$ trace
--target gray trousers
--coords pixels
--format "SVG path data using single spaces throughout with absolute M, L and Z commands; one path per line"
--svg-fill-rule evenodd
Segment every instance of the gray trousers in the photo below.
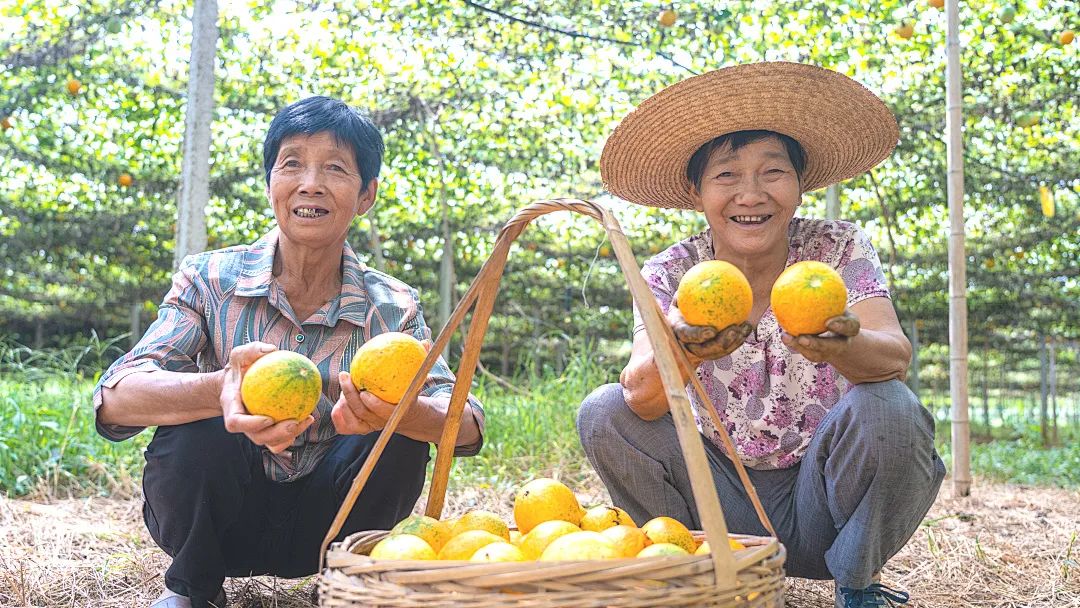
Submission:
M 858 589 L 871 585 L 873 575 L 909 541 L 934 501 L 946 471 L 934 448 L 934 419 L 902 382 L 893 381 L 855 385 L 823 418 L 801 463 L 784 470 L 747 470 L 779 538 L 787 550 L 786 572 L 795 577 L 836 580 L 842 586 Z M 660 515 L 671 516 L 696 530 L 701 528 L 685 463 L 670 414 L 653 421 L 642 420 L 627 407 L 620 384 L 603 385 L 586 398 L 578 413 L 577 426 L 585 452 L 610 493 L 613 504 L 626 510 L 638 524 Z M 729 532 L 767 536 L 730 460 L 704 437 L 707 455 Z

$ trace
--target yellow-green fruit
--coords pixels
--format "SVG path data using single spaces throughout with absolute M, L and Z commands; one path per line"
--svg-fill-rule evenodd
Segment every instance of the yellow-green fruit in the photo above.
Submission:
M 349 372 L 353 383 L 357 390 L 369 392 L 386 402 L 396 404 L 400 402 L 427 355 L 427 351 L 421 342 L 411 335 L 400 332 L 386 332 L 373 337 L 362 345 L 357 351 L 352 360 Z
M 577 526 L 566 521 L 560 520 L 551 520 L 540 523 L 521 539 L 517 544 L 528 559 L 537 559 L 552 542 L 562 536 L 581 531 Z
M 645 523 L 641 528 L 646 535 L 653 544 L 660 544 L 669 543 L 681 547 L 685 552 L 690 553 L 696 549 L 696 544 L 690 531 L 680 522 L 670 517 L 660 516 Z
M 435 552 L 439 551 L 452 536 L 451 526 L 446 523 L 425 515 L 411 515 L 398 523 L 391 529 L 391 534 L 409 534 L 419 537 L 428 543 Z
M 669 543 L 656 543 L 646 547 L 639 552 L 636 557 L 642 558 L 646 557 L 669 556 L 685 556 L 690 554 L 682 546 Z
M 619 525 L 628 525 L 636 527 L 636 523 L 632 519 L 625 511 L 618 507 L 602 505 L 588 509 L 582 519 L 581 524 L 582 530 L 600 532 L 606 529 Z
M 471 556 L 469 561 L 478 562 L 507 562 L 526 561 L 526 557 L 519 548 L 509 543 L 500 542 L 489 544 L 479 549 Z
M 751 288 L 744 274 L 736 267 L 728 262 L 717 260 L 710 260 L 697 264 L 687 271 L 680 281 L 676 294 L 676 304 L 688 324 L 700 326 L 710 326 L 720 329 L 748 320 L 752 307 L 753 297 Z
M 562 536 L 551 542 L 539 557 L 539 561 L 569 561 L 607 559 L 616 559 L 622 557 L 619 551 L 610 540 L 599 533 L 588 531 L 581 531 Z
M 566 521 L 576 526 L 580 525 L 584 513 L 573 492 L 564 484 L 549 478 L 539 478 L 526 483 L 515 495 L 513 514 L 516 525 L 522 533 L 526 534 L 543 521 L 557 520 Z
M 468 512 L 459 517 L 452 527 L 451 536 L 456 536 L 470 530 L 484 530 L 502 538 L 509 542 L 511 538 L 508 525 L 497 515 L 487 510 L 476 509 Z
M 436 554 L 430 546 L 421 538 L 407 534 L 399 534 L 386 537 L 377 543 L 370 553 L 370 557 L 374 559 L 420 560 L 436 560 Z
M 438 553 L 438 560 L 468 560 L 479 549 L 490 544 L 506 542 L 503 538 L 482 530 L 469 530 L 450 539 Z
M 267 416 L 277 421 L 306 418 L 315 408 L 321 395 L 322 379 L 319 370 L 311 360 L 301 354 L 285 350 L 279 350 L 264 355 L 247 369 L 241 383 L 241 397 L 245 407 L 250 414 Z

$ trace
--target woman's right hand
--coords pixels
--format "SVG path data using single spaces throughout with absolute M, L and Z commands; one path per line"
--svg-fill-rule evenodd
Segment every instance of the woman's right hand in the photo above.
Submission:
M 275 423 L 271 417 L 249 414 L 243 404 L 240 391 L 243 374 L 260 357 L 276 350 L 275 345 L 259 342 L 253 342 L 236 347 L 231 351 L 228 362 L 223 370 L 223 376 L 220 400 L 226 430 L 232 433 L 244 433 L 253 443 L 267 447 L 272 453 L 280 453 L 290 446 L 314 421 L 312 415 L 301 421 L 288 419 Z
M 746 322 L 731 325 L 719 330 L 711 326 L 691 325 L 684 318 L 675 301 L 673 301 L 667 313 L 667 318 L 676 337 L 691 357 L 691 363 L 696 365 L 706 360 L 713 360 L 722 358 L 739 348 L 754 328 L 750 323 Z

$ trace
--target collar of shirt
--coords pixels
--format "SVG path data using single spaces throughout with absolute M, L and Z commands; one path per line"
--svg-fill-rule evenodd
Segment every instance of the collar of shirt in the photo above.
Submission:
M 369 303 L 363 277 L 368 268 L 359 261 L 349 243 L 345 241 L 342 254 L 342 289 L 339 295 L 329 301 L 306 322 L 334 326 L 342 319 L 359 327 L 364 327 Z M 236 295 L 247 297 L 267 297 L 272 305 L 281 310 L 283 292 L 273 274 L 273 262 L 279 239 L 279 229 L 275 228 L 255 242 L 243 255 L 240 275 L 235 290 Z

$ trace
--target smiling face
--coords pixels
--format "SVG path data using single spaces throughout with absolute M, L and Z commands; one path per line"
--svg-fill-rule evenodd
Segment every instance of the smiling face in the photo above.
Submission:
M 366 188 L 362 188 L 362 181 L 353 150 L 349 145 L 339 143 L 331 133 L 323 131 L 311 135 L 297 134 L 282 139 L 276 160 L 271 169 L 267 193 L 283 238 L 292 244 L 310 248 L 341 247 L 353 218 L 368 211 L 374 203 L 378 180 L 372 179 Z
M 802 199 L 799 178 L 785 145 L 774 136 L 747 143 L 734 152 L 727 145 L 714 150 L 704 167 L 699 187 L 690 187 L 696 210 L 703 211 L 712 231 L 717 259 L 744 259 L 749 256 L 786 255 L 789 224 Z

